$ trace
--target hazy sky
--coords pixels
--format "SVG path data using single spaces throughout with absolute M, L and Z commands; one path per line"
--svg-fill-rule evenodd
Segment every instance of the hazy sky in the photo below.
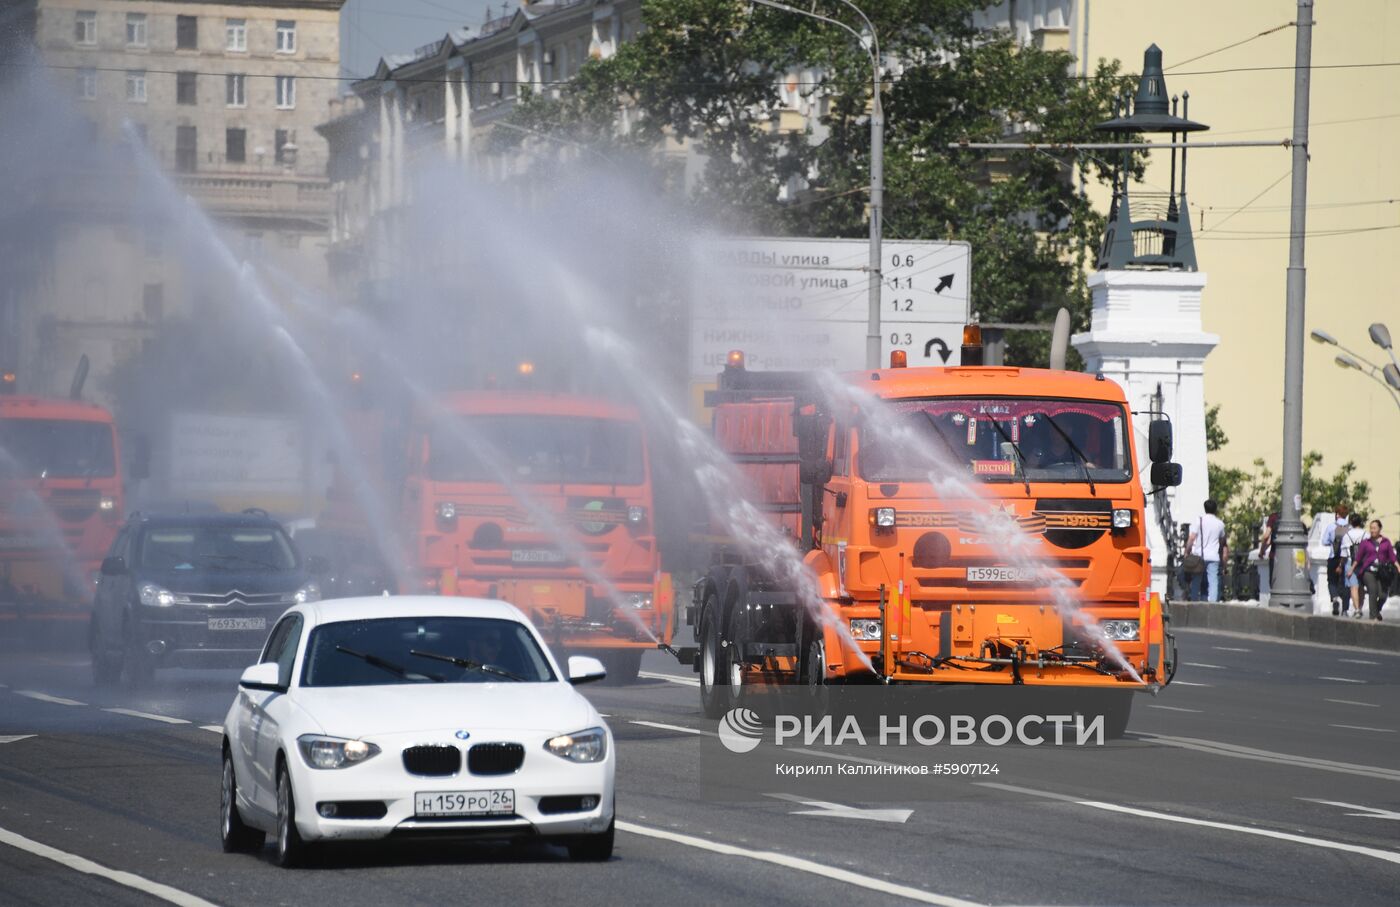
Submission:
M 416 48 L 442 37 L 449 29 L 465 25 L 478 26 L 484 21 L 486 7 L 490 5 L 493 18 L 501 14 L 503 6 L 513 12 L 519 5 L 518 0 L 456 0 L 347 0 L 341 12 L 341 65 L 348 75 L 363 77 L 371 74 L 381 57 L 391 54 L 411 53 Z

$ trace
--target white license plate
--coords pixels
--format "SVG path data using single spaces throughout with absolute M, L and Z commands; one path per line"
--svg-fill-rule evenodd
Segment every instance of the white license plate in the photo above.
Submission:
M 492 815 L 509 815 L 515 812 L 513 788 L 476 791 L 419 792 L 415 794 L 415 815 L 423 817 L 446 817 Z
M 1011 567 L 990 566 L 966 567 L 966 581 L 970 583 L 979 582 L 1026 582 L 1033 579 L 1031 571 L 1025 568 Z
M 561 552 L 547 549 L 516 549 L 511 551 L 511 559 L 513 563 L 561 563 L 566 559 Z
M 209 630 L 232 630 L 237 631 L 266 630 L 266 617 L 209 617 L 207 624 Z

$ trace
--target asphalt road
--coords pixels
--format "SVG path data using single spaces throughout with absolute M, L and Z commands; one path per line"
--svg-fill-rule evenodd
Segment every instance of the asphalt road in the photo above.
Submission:
M 420 844 L 338 847 L 307 871 L 281 871 L 263 856 L 225 856 L 217 838 L 219 723 L 233 695 L 237 672 L 167 671 L 146 689 L 95 689 L 80 652 L 36 649 L 9 638 L 0 646 L 0 903 L 220 904 L 597 903 L 886 903 L 904 898 L 944 904 L 1393 904 L 1400 878 L 1400 656 L 1184 630 L 1179 681 L 1155 698 L 1138 697 L 1128 739 L 1087 747 L 974 746 L 903 749 L 819 744 L 779 754 L 791 764 L 842 766 L 923 761 L 996 766 L 995 774 L 836 782 L 815 776 L 796 792 L 757 752 L 753 771 L 716 770 L 717 725 L 701 716 L 694 676 L 659 653 L 648 656 L 637 686 L 584 688 L 612 725 L 619 746 L 619 834 L 615 858 L 606 864 L 573 864 L 553 845 Z

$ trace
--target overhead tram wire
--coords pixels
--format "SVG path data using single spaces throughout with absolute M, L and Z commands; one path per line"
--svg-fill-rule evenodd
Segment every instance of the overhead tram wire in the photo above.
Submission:
M 1179 67 L 1249 43 L 1258 39 L 1296 25 L 1296 21 L 1290 21 L 1258 33 L 1252 36 L 1179 62 L 1165 68 L 1163 72 L 1170 72 Z

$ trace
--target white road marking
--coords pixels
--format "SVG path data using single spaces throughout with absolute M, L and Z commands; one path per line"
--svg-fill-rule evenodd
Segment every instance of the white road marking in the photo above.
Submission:
M 1396 733 L 1396 730 L 1361 726 L 1357 726 L 1342 724 L 1331 724 L 1330 727 L 1345 729 L 1349 729 L 1385 733 Z
M 1251 649 L 1238 647 L 1216 646 L 1211 646 L 1214 650 L 1243 653 L 1248 653 L 1252 651 Z
M 674 731 L 704 736 L 719 736 L 715 733 L 703 730 L 676 725 L 640 720 L 630 720 L 629 724 Z
M 187 720 L 160 715 L 136 710 L 121 708 L 104 708 L 103 711 L 110 713 L 117 714 L 172 724 L 191 724 Z
M 676 684 L 698 687 L 701 683 L 698 679 L 666 674 L 657 672 L 639 671 L 637 676 L 649 679 L 660 680 Z
M 6 735 L 0 736 L 0 744 L 8 744 L 35 737 L 37 735 L 29 734 L 25 734 L 21 735 Z
M 780 793 L 770 793 L 765 796 L 796 803 L 813 808 L 791 812 L 795 815 L 856 819 L 904 824 L 913 813 L 911 809 L 883 808 L 866 809 L 826 801 L 812 800 L 795 795 Z
M 1068 795 L 991 782 L 974 782 L 981 786 L 1066 802 L 1101 810 L 1131 815 L 1168 822 L 1191 825 L 1280 840 L 1319 848 L 1337 850 L 1361 856 L 1365 856 L 1400 865 L 1400 852 L 1392 851 L 1261 828 L 1188 817 L 1093 800 L 1085 800 Z
M 0 842 L 83 873 L 100 877 L 182 907 L 217 907 L 213 903 L 191 894 L 128 872 L 108 868 L 85 858 L 51 847 L 0 827 Z
M 1326 699 L 1323 701 L 1339 704 L 1367 707 L 1381 707 L 1377 704 L 1369 703 L 1349 700 L 1331 699 Z
M 1219 756 L 1280 764 L 1376 779 L 1400 782 L 1400 770 L 1375 766 L 1340 764 L 1332 761 L 1279 753 L 1210 740 L 1164 735 L 1136 734 L 1139 739 L 1174 747 L 1189 749 Z
M 1213 685 L 1204 683 L 1173 680 L 1170 685 L 1175 686 L 1200 687 L 1210 687 Z
M 624 832 L 654 838 L 719 854 L 755 860 L 845 883 L 888 896 L 947 907 L 971 907 L 976 903 L 859 874 L 855 872 L 776 852 L 757 850 L 725 844 L 693 836 L 617 820 L 616 827 Z
M 16 695 L 22 696 L 40 701 L 69 706 L 84 706 L 86 703 L 35 691 L 23 690 L 17 690 Z
M 202 725 L 200 729 L 212 732 L 218 734 L 222 734 L 224 729 L 222 725 Z
M 1196 663 L 1186 662 L 1185 665 L 1191 667 L 1219 670 L 1226 670 L 1226 667 L 1212 664 L 1202 663 Z
M 1190 713 L 1201 713 L 1203 710 L 1169 706 L 1152 704 L 1147 707 L 1156 709 Z
M 1370 660 L 1346 658 L 1339 658 L 1338 660 L 1345 663 L 1376 666 L 1382 664 L 1379 662 Z
M 1320 676 L 1320 680 L 1359 684 L 1366 684 L 1365 680 L 1354 679 L 1350 678 L 1327 676 Z
M 1344 802 L 1300 797 L 1295 799 L 1322 804 L 1336 806 L 1349 809 L 1362 810 L 1362 812 L 1356 812 L 1346 813 L 1350 817 L 1374 818 L 1400 821 L 1400 812 Z

